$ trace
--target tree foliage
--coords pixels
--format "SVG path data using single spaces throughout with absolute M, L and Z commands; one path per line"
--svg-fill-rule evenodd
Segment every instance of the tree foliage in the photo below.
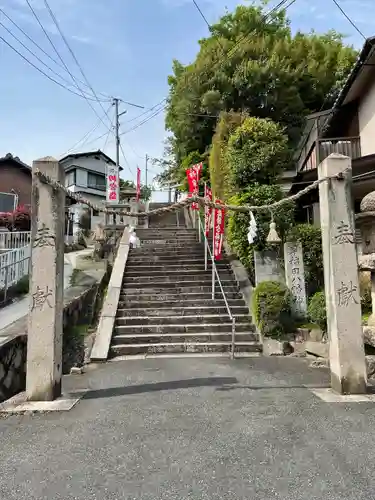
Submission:
M 120 200 L 122 201 L 124 198 L 124 192 L 127 190 L 132 189 L 136 189 L 135 183 L 132 181 L 128 180 L 120 179 Z M 142 185 L 141 185 L 140 195 L 140 199 L 143 201 L 149 201 L 151 197 L 152 193 L 152 189 L 150 186 Z
M 324 288 L 324 279 L 323 262 L 322 245 L 321 228 L 308 224 L 298 224 L 292 227 L 288 235 L 288 240 L 301 242 L 303 250 L 304 270 L 308 296 L 312 296 L 316 292 Z
M 292 34 L 285 12 L 274 13 L 265 21 L 265 6 L 239 6 L 234 12 L 226 14 L 212 27 L 210 37 L 200 40 L 200 50 L 194 62 L 186 66 L 175 60 L 173 66 L 173 74 L 169 78 L 170 89 L 167 108 L 166 125 L 173 136 L 175 161 L 177 166 L 193 150 L 203 154 L 210 148 L 220 112 L 228 111 L 245 112 L 254 117 L 269 118 L 282 125 L 291 144 L 298 140 L 305 115 L 320 109 L 324 102 L 326 109 L 330 106 L 356 58 L 354 49 L 344 45 L 341 35 L 333 31 L 320 35 L 314 33 L 306 34 L 299 32 Z
M 273 281 L 263 281 L 257 285 L 252 295 L 252 310 L 255 322 L 260 333 L 266 337 L 279 338 L 285 333 L 292 331 L 291 324 L 291 308 L 292 298 L 290 292 L 285 284 Z
M 249 222 L 249 216 L 247 213 L 235 212 L 229 216 L 228 224 L 227 237 L 228 242 L 231 248 L 236 254 L 247 269 L 252 280 L 254 283 L 253 254 L 253 250 L 257 250 L 261 251 L 267 248 L 266 238 L 268 234 L 271 217 L 270 212 L 256 212 L 257 234 L 254 244 L 249 245 L 247 237 Z M 283 193 L 280 187 L 275 185 L 256 185 L 248 187 L 246 191 L 240 194 L 233 196 L 229 201 L 230 204 L 239 205 L 261 205 L 273 203 L 280 200 L 284 197 Z M 295 206 L 294 202 L 288 201 L 279 207 L 273 214 L 279 236 L 284 240 L 293 225 Z
M 257 183 L 264 184 L 273 183 L 279 176 L 288 163 L 288 141 L 287 136 L 283 134 L 283 129 L 276 123 L 268 119 L 262 119 L 251 117 L 246 119 L 243 124 L 236 129 L 229 139 L 226 155 L 226 163 L 230 170 L 229 181 L 233 190 L 237 192 L 243 190 L 244 186 L 248 186 Z
M 215 197 L 225 201 L 228 197 L 230 192 L 229 187 L 229 175 L 230 171 L 227 162 L 227 153 L 228 141 L 232 133 L 242 124 L 245 117 L 242 113 L 224 112 L 220 116 L 212 142 L 209 158 L 209 171 L 212 191 Z

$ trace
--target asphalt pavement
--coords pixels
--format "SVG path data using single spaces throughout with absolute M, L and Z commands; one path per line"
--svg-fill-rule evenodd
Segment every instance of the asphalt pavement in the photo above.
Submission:
M 307 360 L 286 358 L 258 358 L 233 360 L 208 358 L 190 359 L 160 359 L 114 362 L 99 366 L 83 375 L 67 376 L 64 381 L 66 391 L 89 389 L 84 397 L 71 412 L 11 416 L 0 418 L 1 447 L 0 460 L 0 499 L 9 500 L 95 500 L 183 500 L 187 499 L 212 500 L 266 500 L 271 499 L 294 500 L 367 500 L 375 497 L 375 403 L 325 403 L 310 391 L 308 387 L 326 387 L 329 379 L 327 370 L 309 368 Z

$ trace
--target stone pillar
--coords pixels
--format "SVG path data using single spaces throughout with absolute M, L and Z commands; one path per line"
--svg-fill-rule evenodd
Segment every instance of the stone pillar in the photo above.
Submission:
M 284 250 L 285 272 L 286 283 L 294 299 L 292 308 L 295 315 L 302 318 L 306 317 L 307 309 L 306 292 L 302 244 L 299 242 L 286 242 L 284 245 Z
M 345 174 L 342 179 L 333 179 L 319 184 L 320 208 L 323 249 L 325 288 L 328 327 L 331 380 L 331 386 L 333 390 L 341 394 L 365 394 L 367 380 L 365 355 L 362 335 L 360 295 L 359 290 L 357 255 L 355 241 L 354 216 L 352 207 L 351 184 L 351 162 L 350 158 L 337 154 L 332 154 L 318 166 L 318 174 L 319 178 L 340 174 Z
M 64 226 L 65 194 L 60 190 L 54 190 L 48 184 L 42 183 L 35 174 L 36 168 L 64 186 L 64 170 L 54 158 L 47 157 L 33 162 L 32 190 L 31 259 L 30 290 L 30 304 L 28 324 L 27 371 L 26 389 L 27 399 L 35 401 L 52 401 L 61 395 L 62 361 L 64 259 Z
M 255 277 L 256 285 L 264 281 L 277 281 L 283 283 L 285 282 L 285 278 L 282 271 L 280 264 L 280 257 L 277 250 L 267 250 L 262 252 L 258 251 L 254 251 L 254 263 Z

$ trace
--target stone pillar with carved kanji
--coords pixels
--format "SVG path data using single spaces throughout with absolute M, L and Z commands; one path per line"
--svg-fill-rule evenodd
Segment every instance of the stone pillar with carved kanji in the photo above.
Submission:
M 365 354 L 362 334 L 361 315 L 361 310 L 355 237 L 354 217 L 351 190 L 352 183 L 351 176 L 351 158 L 337 154 L 332 154 L 318 166 L 318 179 L 332 177 L 319 185 L 320 210 L 322 234 L 325 289 L 329 344 L 329 351 L 332 389 L 341 394 L 362 394 L 366 392 L 367 379 Z
M 296 317 L 305 318 L 307 313 L 307 308 L 306 291 L 302 244 L 299 242 L 285 242 L 284 247 L 285 277 L 287 285 L 292 295 L 293 301 L 292 308 L 293 312 Z
M 31 247 L 30 304 L 28 318 L 27 370 L 26 381 L 26 395 L 29 400 L 38 401 L 52 401 L 61 395 L 63 319 L 64 245 L 64 225 L 65 195 L 62 190 L 53 188 L 37 176 L 38 170 L 47 177 L 64 185 L 64 170 L 57 160 L 51 157 L 47 157 L 33 162 L 32 173 L 32 204 Z

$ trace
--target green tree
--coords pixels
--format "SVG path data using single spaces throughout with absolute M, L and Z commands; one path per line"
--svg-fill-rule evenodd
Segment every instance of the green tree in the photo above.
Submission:
M 225 201 L 228 197 L 229 177 L 230 171 L 227 162 L 227 155 L 228 141 L 231 134 L 243 123 L 245 117 L 242 113 L 224 112 L 220 116 L 212 142 L 209 157 L 209 170 L 211 186 L 215 197 Z
M 269 119 L 263 119 L 251 117 L 245 119 L 242 125 L 238 127 L 230 137 L 228 143 L 226 154 L 226 162 L 229 170 L 228 181 L 233 192 L 238 192 L 255 183 L 264 184 L 274 183 L 281 173 L 287 167 L 289 158 L 288 139 L 279 125 Z
M 194 62 L 186 67 L 174 60 L 173 73 L 169 78 L 170 91 L 167 105 L 166 126 L 173 136 L 176 167 L 194 150 L 204 155 L 210 147 L 220 112 L 226 111 L 245 112 L 254 117 L 272 119 L 283 127 L 290 143 L 294 143 L 299 139 L 305 115 L 320 109 L 323 104 L 327 108 L 332 104 L 343 81 L 356 59 L 356 53 L 352 47 L 345 46 L 341 35 L 333 31 L 322 35 L 314 33 L 306 34 L 299 32 L 293 35 L 285 11 L 274 13 L 265 21 L 264 16 L 266 8 L 262 6 L 239 6 L 234 12 L 225 14 L 212 28 L 210 36 L 199 41 L 200 49 Z
M 124 198 L 124 192 L 127 190 L 132 189 L 136 189 L 135 183 L 132 181 L 128 180 L 120 179 L 120 200 L 122 201 Z M 141 186 L 140 198 L 142 201 L 146 201 L 150 200 L 152 193 L 152 189 L 150 186 L 142 185 Z
M 229 245 L 249 272 L 250 277 L 254 284 L 253 254 L 253 250 L 263 251 L 268 247 L 266 240 L 269 230 L 271 215 L 271 211 L 258 211 L 254 214 L 257 222 L 257 235 L 253 245 L 249 245 L 247 237 L 249 222 L 249 214 L 240 212 L 233 212 L 228 216 L 227 239 Z M 285 198 L 280 186 L 255 184 L 248 187 L 245 191 L 232 197 L 228 202 L 233 205 L 246 205 L 259 206 L 276 202 Z M 279 236 L 284 241 L 286 236 L 293 226 L 295 206 L 294 201 L 288 201 L 281 205 L 273 214 Z

